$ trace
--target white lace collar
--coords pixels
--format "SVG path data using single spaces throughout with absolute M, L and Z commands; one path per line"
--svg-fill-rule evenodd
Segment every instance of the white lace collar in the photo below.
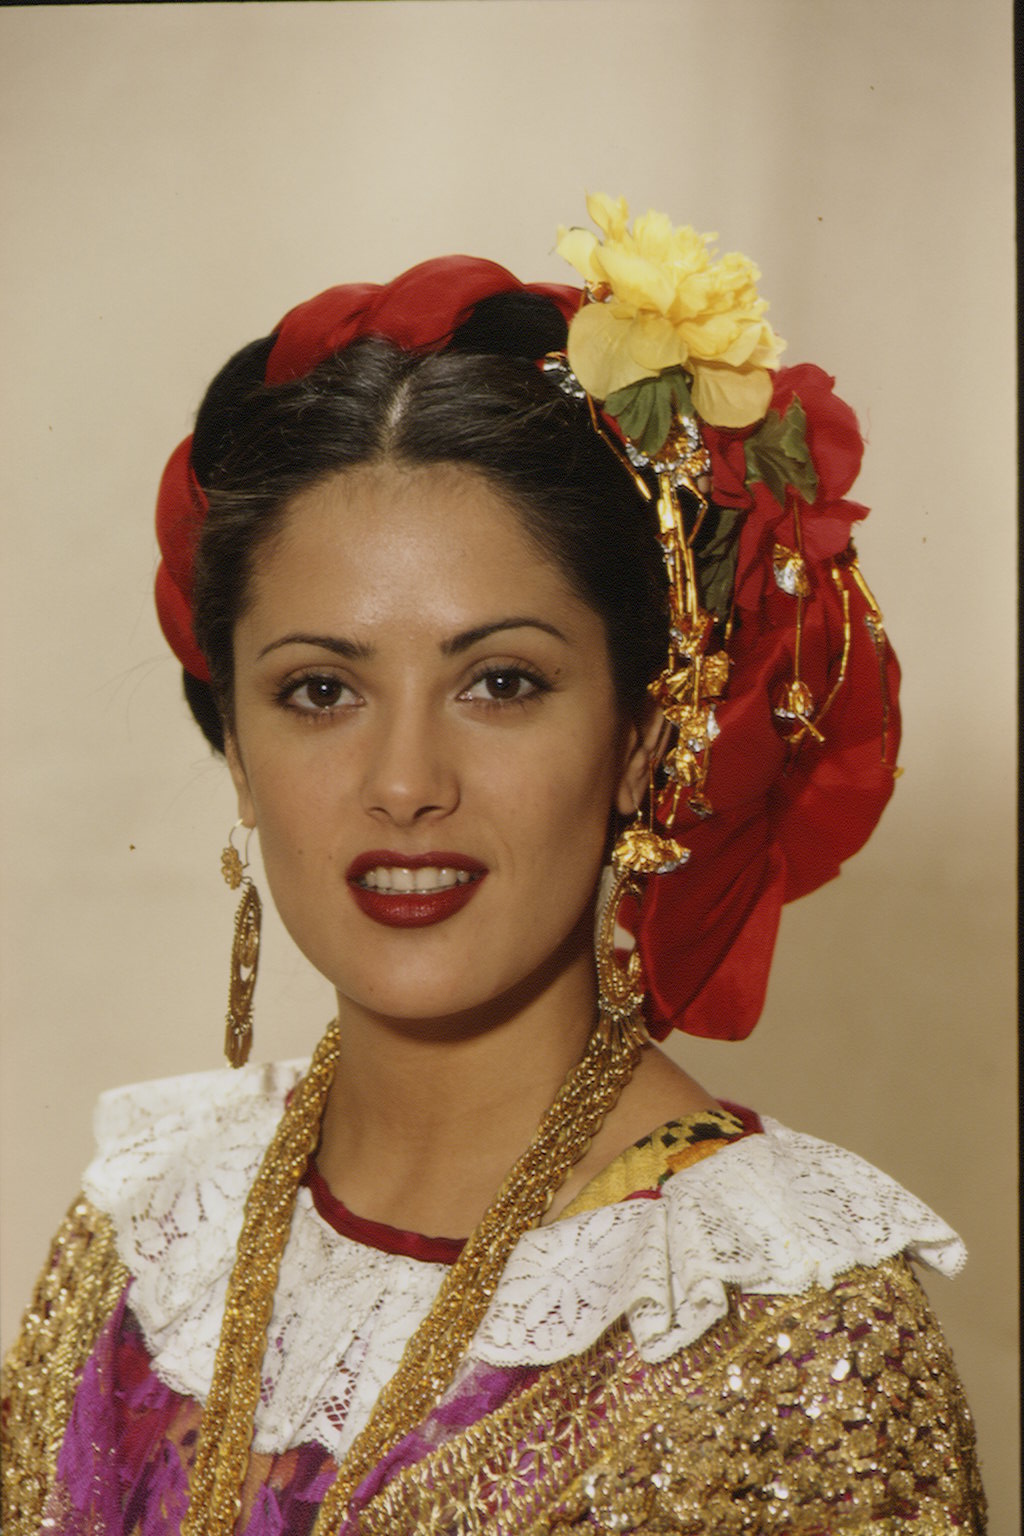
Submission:
M 572 1216 L 526 1234 L 515 1248 L 469 1355 L 495 1366 L 543 1365 L 586 1348 L 623 1315 L 644 1358 L 659 1361 L 697 1338 L 728 1309 L 727 1287 L 758 1293 L 795 1294 L 859 1264 L 872 1265 L 903 1251 L 946 1274 L 956 1273 L 966 1256 L 957 1236 L 920 1201 L 854 1154 L 765 1121 L 765 1134 L 742 1138 L 666 1180 L 659 1199 L 631 1200 Z M 98 1152 L 85 1174 L 84 1192 L 114 1222 L 120 1255 L 134 1278 L 130 1297 L 160 1379 L 177 1391 L 204 1401 L 211 1377 L 226 1289 L 248 1188 L 304 1062 L 295 1062 L 174 1078 L 113 1091 L 101 1097 L 96 1118 Z M 341 1235 L 320 1218 L 305 1187 L 299 1197 L 275 1297 L 254 1446 L 274 1453 L 313 1439 L 340 1456 L 355 1437 L 440 1285 L 445 1266 L 378 1251 Z

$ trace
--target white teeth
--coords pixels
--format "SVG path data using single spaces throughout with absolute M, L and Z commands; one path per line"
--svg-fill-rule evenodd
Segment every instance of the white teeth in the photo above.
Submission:
M 434 892 L 470 882 L 473 877 L 467 870 L 428 866 L 415 869 L 400 867 L 377 867 L 369 870 L 359 878 L 359 883 L 370 889 L 388 893 Z

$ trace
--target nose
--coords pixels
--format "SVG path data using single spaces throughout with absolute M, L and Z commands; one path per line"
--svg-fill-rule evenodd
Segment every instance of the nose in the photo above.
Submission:
M 409 827 L 428 818 L 440 819 L 454 811 L 459 802 L 459 779 L 444 724 L 432 711 L 408 703 L 380 711 L 366 745 L 367 753 L 363 787 L 363 804 L 370 816 L 398 827 Z

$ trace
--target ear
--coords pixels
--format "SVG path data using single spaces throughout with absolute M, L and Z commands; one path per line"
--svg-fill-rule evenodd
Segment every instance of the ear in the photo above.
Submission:
M 224 753 L 236 792 L 238 800 L 238 815 L 246 827 L 255 827 L 256 823 L 255 809 L 247 776 L 235 736 L 231 732 L 225 730 Z
M 667 747 L 671 728 L 657 704 L 650 700 L 641 719 L 629 726 L 626 741 L 626 752 L 616 797 L 616 809 L 622 817 L 632 816 L 643 802 L 649 786 L 651 766 L 658 763 Z

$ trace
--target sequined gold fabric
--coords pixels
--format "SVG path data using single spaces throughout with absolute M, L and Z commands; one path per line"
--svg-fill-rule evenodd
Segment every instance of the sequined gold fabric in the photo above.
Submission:
M 80 1197 L 69 1209 L 51 1247 L 49 1259 L 36 1286 L 18 1338 L 4 1364 L 2 1382 L 2 1529 L 5 1536 L 37 1536 L 42 1508 L 54 1476 L 58 1451 L 71 1411 L 77 1379 L 102 1326 L 112 1311 L 129 1277 L 117 1255 L 112 1225 L 87 1201 Z
M 412 1532 L 452 1536 L 579 1536 L 616 1532 L 658 1536 L 894 1536 L 898 1533 L 981 1533 L 985 1530 L 984 1500 L 977 1474 L 972 1424 L 947 1346 L 907 1264 L 895 1259 L 875 1269 L 853 1270 L 833 1286 L 792 1297 L 737 1296 L 729 1315 L 691 1346 L 659 1366 L 644 1365 L 620 1324 L 590 1351 L 547 1370 L 536 1385 L 399 1476 L 361 1513 L 360 1536 Z

